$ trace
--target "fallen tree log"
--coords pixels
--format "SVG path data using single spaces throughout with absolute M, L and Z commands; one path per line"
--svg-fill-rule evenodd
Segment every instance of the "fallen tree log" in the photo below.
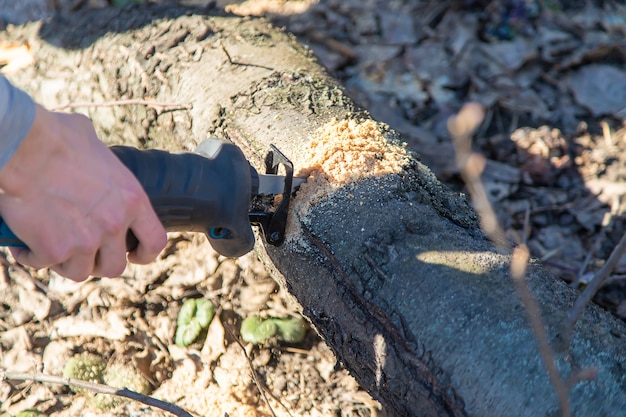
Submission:
M 281 248 L 266 246 L 259 240 L 257 250 L 273 275 L 300 303 L 306 316 L 360 383 L 393 415 L 422 416 L 558 416 L 559 404 L 509 272 L 510 256 L 497 253 L 478 228 L 476 217 L 463 196 L 450 191 L 398 141 L 402 139 L 358 108 L 301 44 L 264 20 L 194 14 L 192 9 L 170 6 L 136 7 L 128 9 L 99 10 L 5 30 L 0 39 L 29 42 L 36 63 L 8 76 L 49 108 L 76 108 L 90 114 L 102 138 L 109 143 L 173 150 L 193 150 L 197 142 L 211 135 L 232 139 L 259 168 L 265 152 L 272 143 L 294 160 L 297 170 L 312 176 L 294 200 L 287 241 Z M 626 402 L 626 326 L 596 306 L 590 306 L 576 328 L 570 348 L 556 356 L 556 365 L 565 378 L 574 374 L 578 368 L 595 367 L 598 376 L 572 385 L 570 402 L 576 416 L 615 416 L 623 413 Z M 527 283 L 541 306 L 540 314 L 554 343 L 578 294 L 534 263 L 528 266 Z

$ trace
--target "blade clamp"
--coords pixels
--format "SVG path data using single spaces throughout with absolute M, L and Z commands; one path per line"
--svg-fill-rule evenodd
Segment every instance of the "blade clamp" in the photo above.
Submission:
M 277 175 L 281 164 L 285 172 L 284 187 L 281 200 L 279 204 L 273 212 L 264 212 L 256 211 L 248 213 L 251 225 L 259 225 L 266 242 L 274 246 L 280 246 L 284 241 L 293 180 L 293 163 L 281 152 L 274 146 L 274 145 L 270 145 L 270 149 L 265 158 L 265 166 L 266 174 Z

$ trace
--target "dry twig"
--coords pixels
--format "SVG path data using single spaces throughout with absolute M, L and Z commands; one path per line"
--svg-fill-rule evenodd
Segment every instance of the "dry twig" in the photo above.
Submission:
M 526 310 L 531 327 L 539 346 L 539 351 L 543 361 L 547 369 L 550 380 L 556 391 L 561 408 L 561 413 L 562 417 L 567 417 L 571 416 L 571 405 L 569 399 L 569 384 L 563 380 L 555 364 L 555 356 L 549 343 L 545 327 L 539 313 L 539 305 L 532 295 L 524 281 L 527 267 L 530 255 L 527 246 L 523 245 L 519 245 L 514 249 L 511 262 L 511 274 L 517 291 Z
M 478 103 L 470 103 L 463 107 L 457 116 L 451 117 L 448 123 L 448 129 L 452 137 L 456 152 L 456 160 L 462 177 L 468 189 L 475 208 L 480 218 L 482 228 L 499 250 L 509 253 L 512 249 L 498 221 L 480 177 L 485 166 L 485 160 L 483 156 L 473 152 L 471 148 L 471 137 L 484 119 L 484 111 Z M 570 384 L 563 379 L 556 366 L 555 354 L 550 346 L 543 321 L 539 314 L 539 307 L 525 282 L 526 270 L 529 258 L 528 248 L 523 244 L 513 249 L 511 261 L 511 273 L 514 284 L 527 313 L 531 328 L 539 345 L 539 352 L 546 367 L 551 382 L 556 390 L 561 410 L 562 417 L 571 417 L 571 407 L 569 399 L 569 390 Z
M 66 378 L 38 373 L 16 372 L 4 370 L 0 369 L 0 380 L 32 381 L 46 383 L 56 384 L 79 387 L 93 392 L 112 395 L 126 398 L 137 401 L 146 405 L 158 408 L 180 417 L 194 417 L 193 415 L 179 407 L 161 400 L 132 391 L 126 388 L 119 389 L 107 385 L 88 382 L 71 378 Z
M 485 157 L 471 150 L 471 136 L 480 125 L 484 117 L 483 107 L 476 103 L 470 103 L 463 108 L 458 115 L 450 118 L 448 122 L 448 129 L 452 137 L 456 153 L 456 162 L 462 177 L 469 191 L 475 209 L 480 217 L 481 227 L 493 242 L 499 250 L 510 252 L 510 246 L 498 222 L 497 217 L 487 196 L 487 192 L 481 180 L 481 176 L 486 163 Z
M 566 346 L 568 346 L 572 336 L 575 325 L 589 303 L 598 290 L 607 279 L 621 258 L 626 248 L 626 235 L 623 235 L 604 265 L 596 274 L 585 289 L 569 312 L 567 324 L 563 337 Z
M 68 109 L 81 108 L 115 107 L 116 106 L 141 105 L 155 108 L 158 110 L 187 110 L 191 109 L 191 105 L 187 105 L 178 103 L 159 102 L 141 99 L 128 99 L 126 100 L 119 100 L 95 103 L 93 102 L 75 102 L 59 105 L 50 109 L 53 111 L 58 111 Z
M 274 68 L 262 65 L 245 63 L 241 62 L 235 61 L 224 45 L 223 42 L 220 42 L 220 48 L 224 53 L 225 54 L 230 65 L 237 66 L 249 67 L 253 67 L 260 68 L 272 71 L 274 70 Z

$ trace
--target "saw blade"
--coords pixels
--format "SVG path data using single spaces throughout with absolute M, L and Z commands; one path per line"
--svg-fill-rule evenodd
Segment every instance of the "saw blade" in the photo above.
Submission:
M 281 175 L 262 174 L 258 174 L 258 190 L 255 192 L 260 195 L 272 195 L 283 194 L 284 188 L 284 183 L 285 177 Z M 291 192 L 296 191 L 305 181 L 306 183 L 306 178 L 294 177 L 292 183 Z

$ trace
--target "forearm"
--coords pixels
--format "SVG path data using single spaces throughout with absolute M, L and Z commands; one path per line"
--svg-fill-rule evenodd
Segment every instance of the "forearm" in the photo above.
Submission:
M 35 116 L 35 104 L 28 94 L 12 85 L 3 75 L 0 75 L 0 170 L 9 161 L 32 126 Z

